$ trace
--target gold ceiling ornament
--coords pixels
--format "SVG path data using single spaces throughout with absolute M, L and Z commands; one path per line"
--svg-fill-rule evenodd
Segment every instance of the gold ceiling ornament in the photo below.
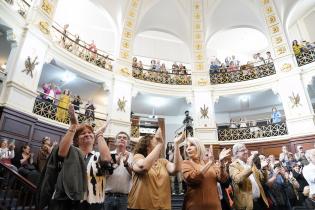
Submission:
M 209 107 L 207 107 L 206 108 L 205 103 L 203 107 L 200 107 L 201 118 L 205 118 L 204 119 L 208 118 L 209 120 L 208 113 Z
M 279 32 L 280 30 L 279 26 L 277 25 L 273 26 L 271 28 L 272 33 L 274 34 Z
M 286 53 L 287 51 L 285 46 L 280 46 L 282 47 L 278 47 L 276 50 L 278 56 Z
M 43 10 L 49 15 L 51 15 L 53 9 L 53 5 L 47 0 L 43 0 L 41 8 L 43 9 L 41 10 Z
M 49 34 L 50 32 L 49 25 L 47 21 L 40 21 L 39 24 L 39 28 L 41 32 L 45 34 Z
M 130 72 L 129 72 L 128 68 L 124 67 L 126 68 L 121 68 L 120 70 L 120 74 L 124 76 L 130 76 Z
M 198 81 L 198 85 L 201 86 L 206 86 L 208 84 L 208 80 L 204 79 L 205 78 L 200 78 Z
M 289 96 L 289 98 L 291 102 L 291 108 L 297 108 L 298 106 L 302 106 L 300 102 L 300 97 L 298 93 L 295 95 L 293 91 L 292 93 L 292 96 Z
M 37 56 L 32 60 L 29 55 L 25 61 L 24 66 L 25 64 L 25 69 L 21 71 L 23 72 L 26 72 L 26 75 L 29 75 L 29 73 L 32 79 L 33 77 L 33 72 L 36 66 L 36 65 L 40 64 L 37 61 L 38 56 L 37 58 Z
M 124 96 L 122 99 L 118 99 L 118 102 L 117 103 L 118 107 L 117 111 L 121 111 L 125 112 L 125 108 L 127 100 L 126 100 Z
M 282 63 L 281 70 L 281 71 L 286 72 L 288 72 L 292 70 L 292 65 L 289 63 L 284 63 L 283 65 Z

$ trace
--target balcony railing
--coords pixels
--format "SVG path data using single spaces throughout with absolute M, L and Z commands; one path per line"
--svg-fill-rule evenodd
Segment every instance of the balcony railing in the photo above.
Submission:
M 245 139 L 250 139 L 261 138 L 279 136 L 286 135 L 287 133 L 287 129 L 285 121 L 280 123 L 266 125 L 256 126 L 254 126 L 243 128 L 218 128 L 218 137 L 219 141 L 242 140 Z
M 23 209 L 28 210 L 35 210 L 35 198 L 37 190 L 36 186 L 28 180 L 23 177 L 4 163 L 0 163 L 0 170 L 3 176 L 0 179 L 0 201 L 1 199 L 0 205 L 0 209 L 4 209 L 17 210 Z
M 296 61 L 297 59 L 298 66 L 302 66 L 313 62 L 315 61 L 315 48 L 311 48 L 306 51 L 302 52 L 300 55 L 296 56 Z
M 133 77 L 137 79 L 158 83 L 173 85 L 191 85 L 191 75 L 189 74 L 178 74 L 165 72 L 149 70 L 145 69 L 133 68 Z
M 241 65 L 240 70 L 227 72 L 227 68 L 221 69 L 217 69 L 221 72 L 211 72 L 210 75 L 210 80 L 211 84 L 221 84 L 238 82 L 251 80 L 261 78 L 275 74 L 276 74 L 276 71 L 273 63 L 269 63 L 257 66 L 249 65 Z
M 137 138 L 141 136 L 140 135 L 139 125 L 131 125 L 131 137 Z
M 7 3 L 11 5 L 13 9 L 17 11 L 23 18 L 26 18 L 27 15 L 30 7 L 30 4 L 31 0 L 25 1 L 27 0 L 5 0 Z
M 41 98 L 42 97 L 37 97 L 34 104 L 33 113 L 40 116 L 53 120 L 66 124 L 69 124 L 69 121 L 68 110 L 57 105 L 56 104 Z M 94 115 L 95 111 L 89 110 L 85 110 L 85 114 L 79 113 L 81 112 L 76 112 L 78 117 L 79 124 L 83 123 L 90 124 L 93 128 L 98 128 L 102 126 L 106 120 L 107 114 L 101 113 L 98 112 L 99 115 L 103 115 L 105 117 L 99 118 L 94 116 Z M 93 114 L 90 113 L 94 112 Z
M 62 28 L 57 26 L 52 26 L 52 28 L 53 40 L 57 42 L 59 46 L 60 46 L 68 51 L 73 54 L 85 61 L 93 64 L 101 68 L 111 71 L 113 67 L 111 62 L 114 61 L 111 57 L 110 59 L 108 54 L 98 49 L 92 49 L 94 50 L 89 49 L 89 44 L 79 39 L 75 36 L 68 32 L 64 33 Z

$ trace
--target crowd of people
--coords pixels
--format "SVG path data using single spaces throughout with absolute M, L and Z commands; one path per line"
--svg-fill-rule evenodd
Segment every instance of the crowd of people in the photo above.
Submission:
M 315 46 L 315 42 L 311 43 L 307 41 L 302 41 L 302 43 L 300 43 L 296 40 L 293 40 L 292 45 L 293 51 L 296 56 L 300 56 L 303 52 L 308 52 L 310 50 L 314 50 Z
M 94 132 L 93 128 L 86 124 L 79 124 L 73 105 L 70 105 L 68 109 L 70 120 L 70 126 L 59 144 L 52 144 L 49 138 L 43 139 L 41 149 L 37 157 L 37 164 L 33 166 L 32 154 L 28 145 L 23 146 L 19 155 L 14 154 L 14 143 L 3 142 L 0 147 L 1 161 L 12 158 L 17 160 L 12 162 L 19 172 L 31 180 L 38 176 L 39 171 L 41 171 L 41 179 L 37 182 L 39 193 L 38 208 L 42 209 L 46 206 L 52 210 L 75 210 L 104 209 L 108 210 L 121 209 L 171 209 L 171 176 L 180 173 L 186 186 L 184 198 L 183 209 L 192 210 L 208 209 L 217 210 L 263 210 L 267 209 L 280 210 L 290 210 L 295 206 L 305 205 L 307 209 L 315 209 L 315 147 L 305 152 L 300 144 L 294 157 L 284 145 L 277 161 L 273 155 L 266 156 L 255 151 L 249 151 L 243 143 L 235 143 L 231 149 L 223 149 L 215 160 L 212 146 L 207 150 L 204 145 L 199 139 L 192 137 L 187 138 L 185 131 L 176 137 L 168 160 L 161 156 L 165 143 L 162 133 L 160 129 L 153 135 L 142 136 L 131 152 L 126 149 L 130 138 L 126 132 L 120 132 L 116 135 L 114 148 L 109 148 L 103 135 L 111 121 L 106 122 L 98 131 Z M 185 155 L 181 155 L 180 146 L 185 143 Z M 46 164 L 38 163 L 43 160 Z
M 254 67 L 259 66 L 266 64 L 273 63 L 273 59 L 270 52 L 266 52 L 266 58 L 265 58 L 259 53 L 255 53 L 253 56 L 253 60 L 247 62 L 247 64 L 241 65 L 240 66 L 240 62 L 234 55 L 226 57 L 224 62 L 222 62 L 217 58 L 216 57 L 210 61 L 209 73 L 218 73 L 229 72 L 242 71 L 243 74 L 249 74 L 254 73 L 255 70 Z
M 178 62 L 174 62 L 171 69 L 167 69 L 165 63 L 161 63 L 160 59 L 154 60 L 155 59 L 151 60 L 148 70 L 164 73 L 170 73 L 178 75 L 187 75 L 188 73 L 188 69 L 187 71 L 186 66 L 181 63 L 179 64 L 176 63 Z M 132 67 L 137 69 L 142 70 L 144 69 L 142 61 L 137 58 L 138 57 L 133 57 L 132 62 Z
M 99 51 L 94 40 L 92 40 L 89 44 L 81 40 L 79 35 L 77 34 L 73 36 L 73 35 L 68 32 L 69 24 L 65 24 L 61 33 L 62 33 L 59 44 L 65 49 L 81 58 L 98 66 L 109 70 L 112 71 L 113 66 L 112 65 L 111 60 L 109 57 L 109 55 L 105 55 L 103 52 Z
M 257 124 L 257 122 L 253 120 L 247 122 L 245 118 L 240 118 L 239 121 L 237 121 L 231 118 L 229 128 L 235 129 L 238 128 L 242 128 L 255 127 Z M 270 123 L 274 124 L 281 123 L 282 121 L 282 116 L 280 111 L 278 111 L 276 107 L 273 107 L 272 110 L 271 117 L 270 115 L 270 120 L 267 120 L 266 124 L 270 124 Z
M 56 84 L 52 82 L 53 83 L 45 83 L 42 85 L 43 91 L 42 95 L 41 93 L 41 98 L 47 101 L 56 105 L 57 105 L 56 118 L 56 120 L 61 122 L 65 122 L 68 117 L 68 115 L 67 111 L 70 104 L 73 104 L 76 112 L 80 112 L 81 106 L 84 103 L 79 95 L 72 95 L 70 91 L 71 90 L 66 89 L 62 90 Z M 93 100 L 89 99 L 86 103 L 84 107 L 85 113 L 84 113 L 86 118 L 91 122 L 95 120 L 95 106 Z

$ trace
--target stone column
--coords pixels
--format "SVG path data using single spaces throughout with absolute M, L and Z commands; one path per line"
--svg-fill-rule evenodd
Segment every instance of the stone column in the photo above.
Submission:
M 193 99 L 192 103 L 193 109 L 193 114 L 194 122 L 193 120 L 194 130 L 194 136 L 202 140 L 205 144 L 217 143 L 218 139 L 217 134 L 217 130 L 215 121 L 214 102 L 213 97 L 211 91 L 202 89 L 195 89 L 193 95 Z
M 123 76 L 116 75 L 112 83 L 108 104 L 108 108 L 107 112 L 109 113 L 109 118 L 111 122 L 108 131 L 106 135 L 110 137 L 114 137 L 118 132 L 123 131 L 130 134 L 131 128 L 130 114 L 131 114 L 132 89 L 132 85 L 129 79 Z
M 274 56 L 274 62 L 277 73 L 285 73 L 293 70 L 297 65 L 296 59 L 291 46 L 286 29 L 280 19 L 279 14 L 276 8 L 273 0 L 259 0 L 260 4 L 261 12 L 263 16 L 265 21 L 268 34 L 268 38 L 271 44 Z
M 214 103 L 213 103 L 211 91 L 209 91 L 209 86 L 210 82 L 209 73 L 207 66 L 205 35 L 204 30 L 203 3 L 203 1 L 199 0 L 192 0 L 192 64 L 192 83 L 194 91 L 193 94 L 192 107 L 193 105 L 194 131 L 194 136 L 200 139 L 205 143 L 210 143 L 217 142 L 217 131 L 215 122 L 214 111 Z
M 285 77 L 280 79 L 274 91 L 278 93 L 281 99 L 283 106 L 285 114 L 288 131 L 289 135 L 313 134 L 315 133 L 314 118 L 312 107 L 311 103 L 309 103 L 309 98 L 307 90 L 304 85 L 300 74 L 296 72 L 294 74 L 293 72 Z
M 278 12 L 275 6 L 274 0 L 260 0 L 261 10 L 266 23 L 268 30 L 269 39 L 272 45 L 275 57 L 274 62 L 277 73 L 280 78 L 276 88 L 273 89 L 279 94 L 282 101 L 286 119 L 286 123 L 288 128 L 288 132 L 290 135 L 314 133 L 315 129 L 314 124 L 312 107 L 309 102 L 308 93 L 303 84 L 294 54 L 288 37 L 288 33 L 281 20 Z
M 27 25 L 26 25 L 16 41 L 16 46 L 11 51 L 7 63 L 7 70 L 8 74 L 7 79 L 4 85 L 0 100 L 1 101 L 1 105 L 10 107 L 28 113 L 32 113 L 34 101 L 37 95 L 36 91 L 40 77 L 43 65 L 46 59 L 46 54 L 49 44 L 49 33 L 50 33 L 48 21 L 50 21 L 53 14 L 53 5 L 50 10 L 43 6 L 46 4 L 51 4 L 51 2 L 57 3 L 59 1 L 51 1 L 43 0 L 41 1 L 35 1 L 26 18 Z
M 124 20 L 122 32 L 121 39 L 118 49 L 117 57 L 114 68 L 114 71 L 122 75 L 127 76 L 132 76 L 132 71 L 131 67 L 133 45 L 135 36 L 137 22 L 139 9 L 140 9 L 142 1 L 140 0 L 130 0 L 128 4 L 128 6 L 126 10 L 126 14 Z

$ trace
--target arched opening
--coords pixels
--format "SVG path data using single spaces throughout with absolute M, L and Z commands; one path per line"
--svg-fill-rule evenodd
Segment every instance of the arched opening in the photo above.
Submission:
M 113 20 L 109 14 L 103 9 L 101 9 L 93 4 L 92 2 L 85 0 L 78 1 L 72 0 L 67 1 L 60 1 L 57 6 L 55 15 L 54 20 L 55 24 L 58 24 L 61 30 L 67 23 L 69 26 L 67 30 L 69 34 L 75 35 L 79 35 L 80 40 L 90 43 L 94 40 L 97 48 L 113 56 L 116 46 L 117 28 Z

